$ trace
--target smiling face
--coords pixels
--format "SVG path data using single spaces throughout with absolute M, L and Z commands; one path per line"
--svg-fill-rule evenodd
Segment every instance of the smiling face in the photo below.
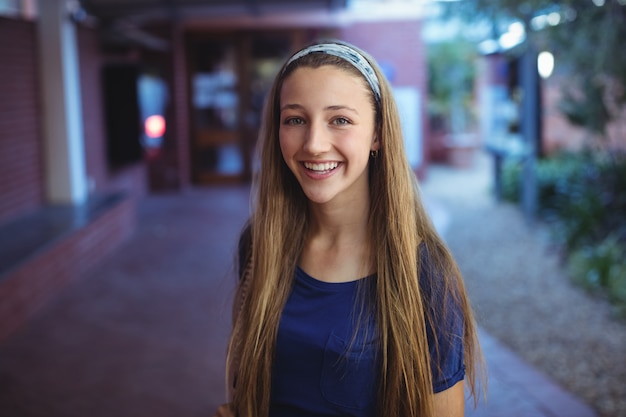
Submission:
M 333 66 L 324 66 L 317 68 L 301 67 L 297 69 L 284 80 L 280 95 L 280 117 L 279 138 L 282 155 L 286 163 L 297 179 L 305 194 L 312 203 L 323 204 L 333 202 L 366 202 L 368 195 L 368 180 L 367 169 L 370 151 L 379 149 L 379 143 L 375 136 L 375 113 L 369 88 L 363 78 Z

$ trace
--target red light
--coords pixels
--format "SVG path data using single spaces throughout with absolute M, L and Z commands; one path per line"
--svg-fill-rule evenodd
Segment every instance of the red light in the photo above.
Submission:
M 164 135 L 166 127 L 166 125 L 164 117 L 160 115 L 153 115 L 148 117 L 145 121 L 144 126 L 146 135 L 150 138 L 158 138 Z

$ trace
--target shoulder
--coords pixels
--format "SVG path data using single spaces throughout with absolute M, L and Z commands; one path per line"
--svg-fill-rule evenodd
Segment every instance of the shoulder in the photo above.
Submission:
M 445 247 L 438 245 L 427 245 L 422 242 L 418 249 L 418 269 L 420 290 L 422 291 L 423 295 L 429 303 L 442 304 L 443 298 L 451 297 L 459 301 L 463 296 L 463 287 L 459 270 L 450 254 Z
M 436 253 L 437 249 L 431 249 L 422 243 L 419 248 L 419 284 L 426 314 L 432 318 L 435 324 L 441 323 L 443 325 L 458 318 L 462 318 L 462 289 L 458 282 L 460 278 L 457 271 L 456 267 L 449 265 L 446 256 L 442 253 Z
M 456 282 L 459 277 L 450 275 L 454 269 L 450 269 L 445 265 L 441 254 L 432 254 L 425 245 L 421 245 L 419 253 L 419 281 L 424 307 L 426 330 L 429 347 L 433 377 L 434 391 L 439 393 L 464 378 L 464 349 L 463 345 L 464 323 L 465 319 L 462 305 L 460 289 Z
M 444 296 L 446 289 L 446 276 L 445 269 L 441 262 L 439 254 L 433 252 L 434 250 L 429 248 L 425 243 L 421 243 L 418 250 L 418 274 L 420 289 L 427 304 L 437 304 L 438 298 Z

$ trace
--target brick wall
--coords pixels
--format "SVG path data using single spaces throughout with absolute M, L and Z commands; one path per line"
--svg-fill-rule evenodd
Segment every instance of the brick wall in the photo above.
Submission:
M 585 141 L 587 135 L 586 131 L 571 124 L 558 108 L 558 103 L 561 97 L 560 85 L 564 80 L 556 75 L 546 80 L 542 80 L 542 141 L 543 139 L 542 149 L 545 154 L 550 154 L 560 150 L 568 149 L 573 150 L 580 149 Z
M 362 48 L 375 58 L 383 69 L 390 68 L 387 75 L 392 85 L 416 87 L 420 94 L 421 103 L 421 113 L 414 116 L 421 119 L 422 135 L 422 162 L 418 173 L 421 177 L 426 169 L 429 152 L 427 136 L 428 126 L 425 112 L 427 96 L 427 69 L 425 45 L 422 39 L 421 30 L 421 21 L 414 19 L 409 20 L 394 20 L 379 22 L 359 22 L 341 29 L 339 36 L 344 40 Z
M 0 340 L 16 330 L 66 284 L 100 261 L 132 234 L 135 227 L 135 202 L 147 193 L 145 164 L 139 163 L 112 172 L 107 165 L 101 79 L 100 69 L 104 58 L 99 48 L 99 41 L 95 32 L 85 28 L 78 28 L 77 33 L 80 73 L 86 171 L 92 185 L 91 193 L 108 193 L 112 191 L 123 191 L 130 197 L 109 208 L 100 216 L 78 230 L 69 231 L 61 240 L 52 242 L 40 242 L 39 250 L 34 251 L 31 258 L 14 266 L 7 274 L 0 276 Z M 43 176 L 43 147 L 38 75 L 36 23 L 0 18 L 0 135 L 0 227 L 26 212 L 41 213 L 46 204 Z M 0 234 L 0 240 L 4 245 L 11 244 L 11 237 Z
M 421 23 L 418 19 L 403 21 L 365 22 L 353 24 L 341 30 L 341 38 L 365 50 L 375 58 L 381 66 L 392 65 L 394 74 L 390 80 L 395 86 L 416 86 L 423 92 L 426 85 L 426 67 L 425 52 L 421 34 Z
M 26 212 L 33 211 L 45 204 L 45 193 L 43 177 L 43 168 L 41 110 L 38 73 L 36 27 L 33 22 L 0 18 L 0 55 L 2 59 L 0 66 L 0 150 L 0 224 Z M 80 67 L 86 172 L 93 185 L 92 192 L 122 190 L 139 199 L 146 194 L 145 164 L 137 164 L 115 172 L 109 171 L 105 156 L 105 140 L 100 72 L 102 62 L 96 32 L 80 27 L 77 34 Z
M 0 223 L 23 212 L 35 210 L 42 204 L 44 190 L 41 165 L 40 114 L 40 104 L 37 86 L 38 84 L 35 25 L 31 22 L 0 18 L 0 96 Z
M 79 277 L 117 247 L 132 234 L 135 226 L 135 207 L 132 199 L 126 198 L 83 228 L 62 238 L 45 249 L 33 255 L 32 259 L 19 267 L 8 276 L 1 277 L 0 284 L 0 343 L 18 329 L 33 315 L 43 307 L 48 300 L 56 294 L 66 285 Z

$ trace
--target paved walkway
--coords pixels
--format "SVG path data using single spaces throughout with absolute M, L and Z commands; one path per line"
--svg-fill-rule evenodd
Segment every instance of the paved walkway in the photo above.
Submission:
M 181 417 L 210 416 L 224 397 L 223 377 L 226 341 L 230 324 L 229 309 L 234 284 L 232 265 L 236 236 L 245 219 L 248 208 L 248 189 L 244 187 L 193 190 L 179 195 L 151 196 L 140 205 L 138 231 L 131 241 L 80 280 L 72 284 L 42 310 L 29 324 L 0 346 L 0 417 L 143 417 Z M 490 383 L 487 403 L 481 403 L 476 411 L 467 406 L 467 416 L 546 417 L 595 417 L 590 408 L 524 362 L 487 333 L 480 333 L 489 371 Z M 427 201 L 437 224 L 445 228 L 447 212 L 433 199 Z

